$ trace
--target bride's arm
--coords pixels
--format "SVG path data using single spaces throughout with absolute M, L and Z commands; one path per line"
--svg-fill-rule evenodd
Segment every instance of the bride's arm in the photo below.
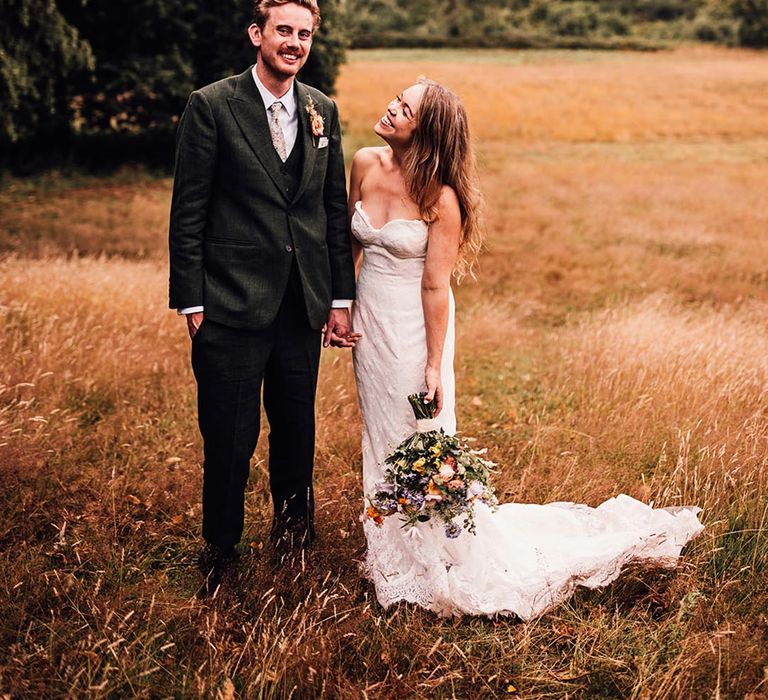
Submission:
M 365 149 L 361 149 L 354 154 L 351 166 L 348 205 L 348 214 L 350 225 L 350 234 L 352 246 L 353 260 L 356 268 L 359 268 L 363 253 L 361 244 L 359 242 L 351 232 L 351 220 L 354 215 L 356 203 L 361 199 L 361 186 L 363 175 L 365 168 Z
M 427 353 L 427 362 L 425 370 L 425 380 L 427 387 L 427 400 L 437 397 L 437 414 L 442 409 L 443 399 L 441 371 L 442 358 L 449 317 L 449 296 L 451 275 L 457 259 L 461 235 L 461 217 L 458 199 L 453 189 L 444 186 L 438 205 L 438 219 L 430 225 L 427 253 L 422 277 L 421 294 L 426 331 Z

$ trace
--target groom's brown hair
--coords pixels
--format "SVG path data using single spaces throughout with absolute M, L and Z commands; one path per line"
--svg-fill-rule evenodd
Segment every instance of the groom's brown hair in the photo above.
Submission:
M 316 30 L 320 24 L 321 20 L 319 7 L 316 0 L 254 0 L 253 7 L 253 21 L 259 28 L 263 30 L 267 20 L 269 12 L 271 8 L 289 4 L 296 4 L 311 11 L 314 21 L 314 29 Z

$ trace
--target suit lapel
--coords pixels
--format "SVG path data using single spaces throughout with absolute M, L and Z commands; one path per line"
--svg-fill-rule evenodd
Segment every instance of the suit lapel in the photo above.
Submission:
M 296 202 L 303 193 L 311 179 L 317 154 L 317 147 L 312 133 L 309 115 L 306 108 L 310 97 L 309 92 L 304 85 L 296 81 L 296 90 L 298 117 L 298 138 L 302 139 L 303 145 L 303 163 L 301 180 L 292 201 Z
M 258 158 L 271 179 L 282 196 L 287 199 L 285 192 L 277 177 L 282 164 L 272 142 L 263 101 L 254 82 L 250 67 L 244 73 L 238 76 L 234 95 L 228 99 L 229 106 L 235 119 L 247 142 Z

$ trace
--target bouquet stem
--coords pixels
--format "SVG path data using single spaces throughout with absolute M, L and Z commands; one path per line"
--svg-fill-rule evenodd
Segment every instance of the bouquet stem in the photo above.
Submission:
M 434 399 L 428 402 L 425 402 L 426 392 L 421 392 L 419 393 L 408 395 L 408 400 L 411 405 L 415 416 L 417 420 L 431 419 L 435 417 L 435 412 L 437 408 L 437 404 Z

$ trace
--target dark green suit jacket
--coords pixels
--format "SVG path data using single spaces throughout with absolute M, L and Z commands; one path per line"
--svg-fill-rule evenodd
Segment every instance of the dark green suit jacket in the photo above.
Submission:
M 170 308 L 182 308 L 203 305 L 208 318 L 232 327 L 257 330 L 272 323 L 281 304 L 295 255 L 310 325 L 319 329 L 326 320 L 332 299 L 353 299 L 356 293 L 348 228 L 345 177 L 338 110 L 334 102 L 315 89 L 295 81 L 299 126 L 297 139 L 303 139 L 303 167 L 300 185 L 290 199 L 280 176 L 281 162 L 272 144 L 264 104 L 249 67 L 244 73 L 216 82 L 192 93 L 179 124 L 169 236 L 170 258 Z M 313 135 L 306 107 L 310 98 L 324 121 L 323 137 Z

